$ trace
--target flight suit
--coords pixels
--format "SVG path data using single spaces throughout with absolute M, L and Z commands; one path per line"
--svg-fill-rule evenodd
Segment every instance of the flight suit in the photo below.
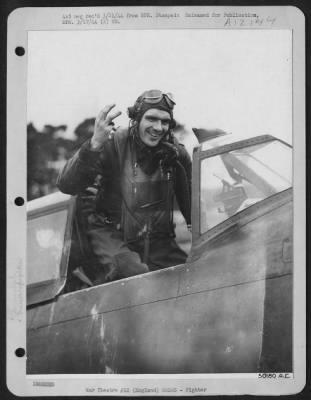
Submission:
M 84 189 L 94 181 L 95 176 L 100 175 L 100 184 L 95 202 L 96 210 L 88 216 L 88 235 L 91 246 L 99 262 L 107 272 L 106 280 L 121 278 L 167 267 L 185 262 L 187 255 L 176 243 L 175 238 L 173 219 L 174 197 L 176 196 L 180 208 L 188 224 L 190 220 L 191 161 L 184 147 L 175 141 L 180 153 L 180 164 L 183 172 L 177 171 L 174 165 L 162 167 L 160 160 L 157 168 L 151 173 L 145 173 L 143 163 L 139 158 L 139 154 L 146 154 L 146 160 L 151 157 L 155 149 L 145 148 L 140 149 L 134 138 L 127 129 L 118 129 L 113 136 L 109 138 L 100 151 L 92 151 L 89 147 L 89 143 L 85 143 L 82 147 L 65 166 L 58 179 L 58 186 L 61 191 L 71 194 L 82 193 Z

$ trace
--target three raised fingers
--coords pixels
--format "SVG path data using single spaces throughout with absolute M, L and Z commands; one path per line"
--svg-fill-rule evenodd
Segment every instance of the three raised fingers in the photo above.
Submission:
M 113 120 L 122 114 L 121 111 L 118 111 L 113 114 L 107 116 L 106 119 L 109 123 L 112 123 Z
M 109 104 L 105 106 L 100 112 L 98 116 L 99 119 L 106 119 L 108 114 L 112 109 L 113 108 L 115 107 L 115 104 Z
M 115 106 L 115 104 L 109 104 L 111 105 L 106 105 L 99 113 L 96 119 L 97 119 L 97 122 L 107 122 L 109 125 L 114 123 L 112 121 L 116 118 L 122 114 L 122 112 L 120 111 L 118 111 L 113 114 L 109 115 L 109 113 Z

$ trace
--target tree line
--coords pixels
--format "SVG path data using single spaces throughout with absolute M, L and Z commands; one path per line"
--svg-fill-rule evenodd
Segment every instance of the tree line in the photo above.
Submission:
M 86 140 L 92 136 L 94 126 L 95 118 L 89 118 L 80 123 L 74 131 L 74 136 L 72 140 L 65 137 L 67 129 L 67 125 L 52 126 L 54 125 L 45 125 L 41 131 L 36 129 L 33 123 L 27 124 L 27 201 L 32 200 L 36 198 L 44 196 L 57 190 L 56 184 L 56 180 L 59 172 L 66 162 L 82 144 Z

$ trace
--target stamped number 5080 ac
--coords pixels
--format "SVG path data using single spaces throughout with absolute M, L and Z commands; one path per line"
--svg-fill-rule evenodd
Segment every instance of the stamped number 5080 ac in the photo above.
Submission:
M 273 379 L 282 378 L 286 378 L 284 379 L 290 378 L 290 374 L 288 373 L 259 373 L 258 376 L 258 378 Z

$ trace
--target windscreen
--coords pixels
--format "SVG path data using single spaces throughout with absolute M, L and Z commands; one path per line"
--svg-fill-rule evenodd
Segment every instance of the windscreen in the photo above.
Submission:
M 287 189 L 292 186 L 292 155 L 291 148 L 279 141 L 275 140 L 251 146 L 206 158 L 201 161 L 201 180 L 200 203 L 200 232 L 203 233 L 232 216 L 252 205 L 274 194 Z
M 59 275 L 61 259 L 64 246 L 64 238 L 68 210 L 61 210 L 51 214 L 39 216 L 29 220 L 27 224 L 27 285 L 42 282 L 49 280 L 57 279 Z

